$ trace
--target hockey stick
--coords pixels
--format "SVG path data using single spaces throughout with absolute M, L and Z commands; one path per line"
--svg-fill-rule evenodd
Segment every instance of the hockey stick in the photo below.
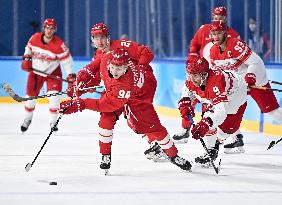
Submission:
M 267 150 L 269 150 L 270 149 L 281 141 L 282 141 L 282 138 L 278 139 L 280 140 L 275 141 L 271 141 L 271 142 L 268 147 Z
M 251 86 L 251 88 L 263 90 L 267 91 L 268 90 L 273 91 L 282 92 L 282 90 L 281 89 L 277 89 L 265 87 L 259 86 Z
M 58 92 L 56 93 L 41 95 L 38 96 L 22 97 L 16 94 L 10 86 L 9 84 L 5 83 L 3 84 L 1 84 L 1 86 L 4 90 L 5 92 L 9 94 L 10 98 L 11 97 L 18 102 L 21 102 L 36 99 L 49 97 L 54 96 L 66 94 L 68 93 L 65 91 Z M 82 91 L 85 91 L 99 88 L 103 88 L 105 86 L 94 86 L 92 87 L 85 88 L 81 89 L 78 90 Z M 102 92 L 96 91 L 93 92 L 100 93 Z
M 31 70 L 42 74 L 48 76 L 50 78 L 63 81 L 69 83 L 71 83 L 69 81 L 58 76 L 55 76 L 44 72 L 33 68 Z
M 211 163 L 214 170 L 215 170 L 216 174 L 219 174 L 220 167 L 221 163 L 221 159 L 220 159 L 218 167 L 216 167 L 209 152 L 207 147 L 204 141 L 200 136 L 199 138 L 201 143 L 208 155 L 210 159 L 210 163 Z M 195 124 L 193 118 L 190 114 L 188 117 L 193 127 Z
M 27 163 L 25 167 L 26 172 L 28 172 L 31 168 L 40 154 L 47 142 L 54 131 L 54 127 L 58 127 L 57 126 L 64 113 L 67 109 L 68 108 L 64 108 L 60 115 L 59 116 L 57 120 L 51 129 L 49 134 L 47 138 L 45 140 L 43 144 L 35 157 L 32 162 L 33 163 Z M 69 98 L 72 100 L 73 98 L 74 97 Z
M 282 85 L 282 82 L 275 81 L 271 80 L 269 80 L 269 82 L 274 84 L 281 85 Z

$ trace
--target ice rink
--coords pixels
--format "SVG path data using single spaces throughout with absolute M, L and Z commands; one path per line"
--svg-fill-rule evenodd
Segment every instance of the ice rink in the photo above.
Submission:
M 282 143 L 278 144 L 270 150 L 266 150 L 270 141 L 280 139 L 276 137 L 265 136 L 257 133 L 244 133 L 246 154 L 230 155 L 223 154 L 223 147 L 221 147 L 220 156 L 222 163 L 220 172 L 217 176 L 213 169 L 202 168 L 197 166 L 192 173 L 185 172 L 168 162 L 154 162 L 147 160 L 143 153 L 149 146 L 139 135 L 135 134 L 128 128 L 124 119 L 120 119 L 115 128 L 112 155 L 112 166 L 108 176 L 104 176 L 103 172 L 99 169 L 100 158 L 98 143 L 98 125 L 99 113 L 87 111 L 69 116 L 63 116 L 59 124 L 59 131 L 56 135 L 52 135 L 30 171 L 26 172 L 24 168 L 27 163 L 31 163 L 48 135 L 50 130 L 48 109 L 47 105 L 37 104 L 32 124 L 23 136 L 19 130 L 24 117 L 24 109 L 23 104 L 0 104 L 0 201 L 0 205 L 43 205 L 48 204 L 59 205 L 107 205 L 111 204 L 120 205 L 139 205 L 143 204 L 150 205 L 169 204 L 178 205 L 182 204 L 189 205 L 197 204 L 201 205 L 222 204 L 230 205 L 257 204 L 267 205 L 274 204 L 280 204 L 282 200 Z M 191 139 L 187 144 L 176 145 L 179 149 L 179 155 L 191 160 L 204 152 L 199 141 Z M 171 135 L 178 131 L 180 127 L 179 119 L 161 116 L 161 121 Z M 58 186 L 48 184 L 52 181 L 57 181 Z

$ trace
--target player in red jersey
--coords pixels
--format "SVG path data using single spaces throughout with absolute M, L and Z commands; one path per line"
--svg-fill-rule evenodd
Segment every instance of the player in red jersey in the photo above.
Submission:
M 202 119 L 191 129 L 192 137 L 197 140 L 201 137 L 205 137 L 207 147 L 213 161 L 218 157 L 219 143 L 216 143 L 217 139 L 222 142 L 238 130 L 247 104 L 247 86 L 241 76 L 229 71 L 225 71 L 219 68 L 209 68 L 209 64 L 205 58 L 199 57 L 188 61 L 186 69 L 188 76 L 185 83 L 187 90 L 183 99 L 179 105 L 179 108 L 182 118 L 186 118 L 190 120 L 189 115 L 193 117 L 194 115 L 194 109 L 191 103 L 195 99 L 206 105 L 202 115 Z M 203 164 L 210 163 L 210 157 L 206 154 L 196 158 L 195 162 Z M 217 128 L 217 134 L 209 135 L 209 131 Z
M 73 62 L 72 57 L 69 50 L 62 40 L 58 36 L 54 35 L 57 29 L 57 24 L 55 19 L 49 18 L 44 21 L 43 26 L 43 32 L 38 32 L 31 36 L 25 48 L 22 63 L 22 69 L 28 72 L 28 77 L 26 89 L 26 96 L 37 96 L 39 93 L 45 81 L 47 85 L 47 94 L 53 94 L 62 91 L 62 80 L 60 80 L 62 77 L 61 66 L 63 66 L 68 76 L 67 80 L 71 82 L 75 80 L 75 76 L 72 72 L 72 66 Z M 57 132 L 58 128 L 54 126 L 58 116 L 59 100 L 59 96 L 53 96 L 48 98 L 49 102 L 49 109 L 51 116 L 51 121 L 50 126 Z M 26 112 L 24 121 L 21 127 L 21 131 L 24 132 L 26 131 L 31 123 L 36 103 L 36 100 L 30 100 L 25 102 L 25 108 Z M 51 74 L 52 78 L 48 76 Z M 39 72 L 33 71 L 38 70 Z
M 149 63 L 154 59 L 154 55 L 150 48 L 146 46 L 141 45 L 136 42 L 128 40 L 110 40 L 110 33 L 108 28 L 106 24 L 102 23 L 98 23 L 92 26 L 91 33 L 91 37 L 92 45 L 97 48 L 97 50 L 92 60 L 92 61 L 99 60 L 106 53 L 116 48 L 121 48 L 127 51 L 129 56 L 132 60 L 142 72 L 148 80 L 146 82 L 146 87 L 150 88 L 145 91 L 140 92 L 143 96 L 143 100 L 145 100 L 152 103 L 155 93 L 157 85 L 157 82 L 152 69 Z M 91 62 L 79 71 L 77 75 L 76 85 L 81 85 L 80 88 L 91 87 L 99 84 L 101 79 L 99 74 L 100 70 L 99 66 L 93 67 Z M 99 134 L 103 136 L 107 135 L 109 136 L 113 136 L 113 132 L 114 126 L 121 112 L 116 111 L 113 113 L 101 113 L 101 116 L 99 124 L 100 129 Z M 160 148 L 150 137 L 145 135 L 143 136 L 152 146 L 144 152 L 148 159 L 152 159 L 156 160 L 161 157 L 165 157 L 164 153 L 159 149 L 152 149 L 155 148 Z M 79 96 L 83 93 L 81 91 L 77 90 L 77 86 L 68 88 L 68 95 L 72 96 L 75 90 L 77 96 Z
M 210 57 L 210 49 L 213 44 L 212 42 L 212 38 L 210 32 L 210 30 L 211 24 L 204 24 L 197 30 L 195 34 L 190 43 L 190 49 L 187 58 L 187 60 L 191 60 L 193 58 L 198 58 L 199 56 L 204 57 L 209 61 Z M 184 142 L 184 143 L 188 142 L 188 139 L 190 131 L 190 126 L 191 128 L 190 122 L 185 119 L 182 119 L 182 128 L 181 132 L 174 135 L 173 138 L 175 142 L 180 142 L 178 143 Z M 227 20 L 227 9 L 222 6 L 218 6 L 220 7 L 215 7 L 212 12 L 212 21 L 219 20 L 226 22 Z M 236 38 L 240 38 L 239 34 L 233 29 L 229 26 L 227 29 L 227 34 L 228 36 Z M 184 93 L 186 88 L 184 85 L 183 87 L 183 91 Z M 192 103 L 195 106 L 197 102 L 196 101 Z M 182 98 L 181 99 L 179 102 L 181 102 Z
M 182 158 L 177 155 L 177 149 L 173 143 L 166 129 L 161 124 L 152 103 L 147 100 L 142 94 L 146 89 L 150 89 L 146 83 L 148 79 L 134 62 L 128 55 L 126 50 L 117 48 L 103 55 L 102 59 L 96 60 L 92 62 L 92 67 L 99 67 L 101 78 L 105 85 L 105 92 L 100 99 L 92 99 L 88 98 L 84 99 L 78 98 L 75 100 L 69 100 L 61 103 L 60 108 L 65 110 L 64 114 L 69 114 L 88 109 L 99 112 L 109 114 L 119 111 L 123 111 L 126 117 L 128 126 L 135 132 L 139 134 L 145 134 L 157 141 L 159 145 L 169 158 L 172 163 L 184 170 L 190 170 L 191 166 L 190 162 Z M 100 168 L 108 170 L 110 168 L 111 160 L 111 155 L 112 135 L 108 135 L 105 130 L 105 135 L 100 135 L 99 146 L 100 144 L 100 152 L 102 155 L 102 160 Z
M 271 115 L 273 119 L 281 123 L 282 123 L 282 111 L 272 90 L 264 90 L 253 88 L 253 86 L 260 86 L 270 88 L 264 63 L 260 57 L 254 52 L 249 48 L 245 42 L 236 38 L 231 38 L 227 36 L 226 29 L 226 25 L 222 22 L 217 21 L 212 24 L 211 31 L 213 39 L 215 45 L 211 48 L 210 55 L 212 64 L 221 67 L 226 70 L 234 70 L 245 78 L 246 83 L 249 88 L 249 94 L 256 102 L 263 113 L 267 113 Z M 238 138 L 238 135 L 234 137 L 233 142 L 229 144 L 230 146 L 225 145 L 226 152 L 232 151 L 232 149 L 239 149 L 238 152 L 245 151 L 241 149 L 243 145 L 243 139 Z

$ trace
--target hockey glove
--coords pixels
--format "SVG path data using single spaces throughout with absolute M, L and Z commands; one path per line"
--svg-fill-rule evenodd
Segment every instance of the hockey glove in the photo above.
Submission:
M 24 55 L 22 59 L 22 65 L 21 63 L 22 70 L 29 72 L 33 71 L 32 70 L 32 60 L 31 56 L 27 55 Z
M 193 117 L 195 116 L 194 109 L 192 105 L 191 106 L 191 102 L 190 98 L 186 97 L 183 97 L 178 103 L 178 109 L 180 110 L 180 114 L 182 118 L 186 119 L 189 116 L 187 115 L 191 115 Z
M 86 88 L 88 87 L 95 86 L 99 84 L 99 80 L 96 80 L 95 77 L 95 73 L 92 72 L 90 67 L 88 66 L 86 66 L 83 68 L 77 73 L 76 78 L 76 83 L 73 85 L 68 87 L 67 91 L 67 95 L 70 97 L 74 95 L 75 92 L 75 96 L 78 97 L 87 92 L 89 91 L 81 91 L 80 89 Z
M 254 86 L 256 82 L 256 75 L 252 73 L 247 73 L 245 76 L 245 81 L 248 85 L 248 87 Z
M 69 100 L 61 102 L 60 105 L 60 113 L 66 114 L 70 114 L 78 112 L 83 112 L 81 111 L 85 109 L 85 103 L 83 99 L 79 98 L 78 98 L 74 100 Z
M 204 118 L 192 128 L 191 133 L 193 138 L 197 140 L 201 138 L 199 137 L 204 137 L 210 129 L 210 128 L 212 125 L 212 120 L 208 117 L 209 118 Z

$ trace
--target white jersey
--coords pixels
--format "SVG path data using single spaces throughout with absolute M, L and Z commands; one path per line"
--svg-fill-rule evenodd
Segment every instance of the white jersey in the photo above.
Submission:
M 233 70 L 244 77 L 246 73 L 252 73 L 256 75 L 256 85 L 263 86 L 267 84 L 268 82 L 265 66 L 261 58 L 247 46 L 245 42 L 240 40 L 236 38 L 227 38 L 227 41 L 225 50 L 222 53 L 218 45 L 213 45 L 210 51 L 211 63 L 216 66 L 218 66 L 226 70 Z
M 47 44 L 44 43 L 42 39 L 44 35 L 40 32 L 38 32 L 33 35 L 29 40 L 26 47 L 25 46 L 25 51 L 24 55 L 30 55 L 32 58 L 32 68 L 41 71 L 45 73 L 50 74 L 55 70 L 61 65 L 63 66 L 67 74 L 73 73 L 72 72 L 72 68 L 73 62 L 72 57 L 69 50 L 62 40 L 58 37 L 57 36 L 53 36 L 52 40 Z M 44 74 L 40 73 L 36 73 L 39 75 L 44 76 Z
M 247 100 L 247 86 L 241 76 L 231 71 L 224 71 L 218 68 L 211 68 L 209 71 L 205 90 L 203 91 L 189 80 L 186 81 L 187 92 L 185 96 L 190 98 L 192 100 L 196 98 L 200 102 L 206 104 L 206 110 L 203 117 L 210 117 L 213 122 L 213 128 L 215 128 L 222 124 L 226 118 L 228 114 L 236 114 L 240 106 L 244 104 Z

